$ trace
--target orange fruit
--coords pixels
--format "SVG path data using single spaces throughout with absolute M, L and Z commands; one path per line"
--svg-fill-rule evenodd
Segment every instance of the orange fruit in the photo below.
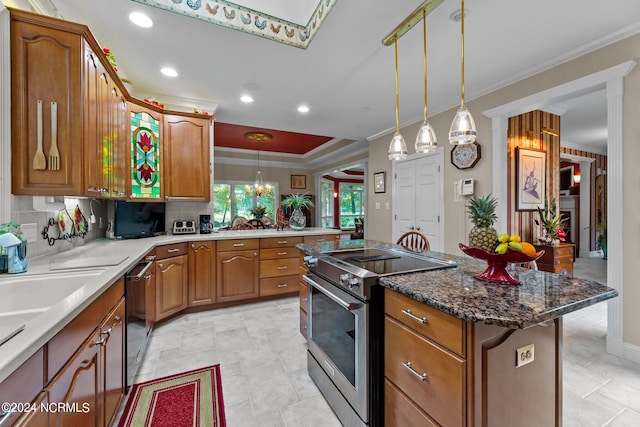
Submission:
M 535 247 L 531 244 L 527 242 L 519 242 L 522 247 L 522 253 L 532 257 L 536 255 L 536 251 Z

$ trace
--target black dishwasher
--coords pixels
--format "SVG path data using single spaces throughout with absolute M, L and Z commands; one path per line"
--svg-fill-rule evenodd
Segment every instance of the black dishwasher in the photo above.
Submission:
M 147 289 L 152 283 L 155 255 L 148 255 L 145 260 L 139 263 L 126 274 L 125 300 L 126 302 L 126 347 L 127 361 L 126 365 L 127 391 L 133 384 L 133 380 L 145 354 L 149 336 L 151 331 L 147 324 Z

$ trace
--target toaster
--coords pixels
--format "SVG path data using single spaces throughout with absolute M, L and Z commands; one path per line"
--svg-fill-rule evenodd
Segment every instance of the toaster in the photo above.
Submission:
M 195 220 L 177 220 L 173 222 L 172 234 L 176 235 L 183 234 L 194 234 L 197 232 Z

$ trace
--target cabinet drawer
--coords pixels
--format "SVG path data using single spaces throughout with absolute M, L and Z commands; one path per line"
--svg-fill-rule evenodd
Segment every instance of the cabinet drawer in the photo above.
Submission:
M 48 365 L 47 374 L 49 382 L 67 362 L 74 353 L 91 334 L 112 309 L 124 295 L 124 280 L 120 279 L 95 301 L 77 316 L 49 341 L 48 346 L 47 363 Z
M 465 418 L 465 361 L 444 350 L 387 316 L 385 320 L 385 376 L 409 397 L 419 407 L 427 413 L 439 424 L 445 426 L 462 426 Z M 426 375 L 424 380 L 417 375 Z
M 574 247 L 572 246 L 561 246 L 554 249 L 554 257 L 557 258 L 573 258 L 574 254 Z
M 409 399 L 396 387 L 385 378 L 384 388 L 385 404 L 385 418 L 384 427 L 439 427 L 427 416 Z
M 273 248 L 286 247 L 290 246 L 294 246 L 302 242 L 302 236 L 289 236 L 285 237 L 264 238 L 260 239 L 260 248 L 266 248 L 264 249 Z
M 156 250 L 156 256 L 158 260 L 181 255 L 187 255 L 187 242 L 184 243 L 158 246 L 155 250 Z
M 299 267 L 297 258 L 286 258 L 288 259 L 270 260 L 266 260 L 260 261 L 260 278 L 275 277 L 280 276 L 297 275 Z
M 265 296 L 295 293 L 298 289 L 299 280 L 297 275 L 291 275 L 289 276 L 265 278 L 260 280 L 260 296 Z
M 283 248 L 278 248 L 262 249 L 261 247 L 260 254 L 260 259 L 271 259 L 294 258 L 297 260 L 299 252 L 298 248 L 292 247 L 281 247 Z
M 463 356 L 465 355 L 464 334 L 464 322 L 460 319 L 447 314 L 405 296 L 397 292 L 385 288 L 385 313 L 405 325 L 419 333 L 437 342 L 443 346 Z
M 259 249 L 259 239 L 234 239 L 232 240 L 221 240 L 217 242 L 217 252 L 230 251 L 244 250 L 253 249 Z
M 339 234 L 334 234 L 336 235 L 324 235 L 304 236 L 303 239 L 304 243 L 323 242 L 330 242 L 334 241 L 339 240 Z

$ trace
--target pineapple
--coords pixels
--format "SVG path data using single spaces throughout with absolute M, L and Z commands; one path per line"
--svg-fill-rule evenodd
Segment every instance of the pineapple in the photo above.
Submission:
M 466 207 L 468 209 L 469 217 L 474 225 L 469 234 L 469 246 L 479 248 L 491 253 L 494 252 L 499 242 L 497 232 L 492 226 L 497 218 L 495 211 L 498 201 L 489 194 L 484 198 L 472 197 Z

